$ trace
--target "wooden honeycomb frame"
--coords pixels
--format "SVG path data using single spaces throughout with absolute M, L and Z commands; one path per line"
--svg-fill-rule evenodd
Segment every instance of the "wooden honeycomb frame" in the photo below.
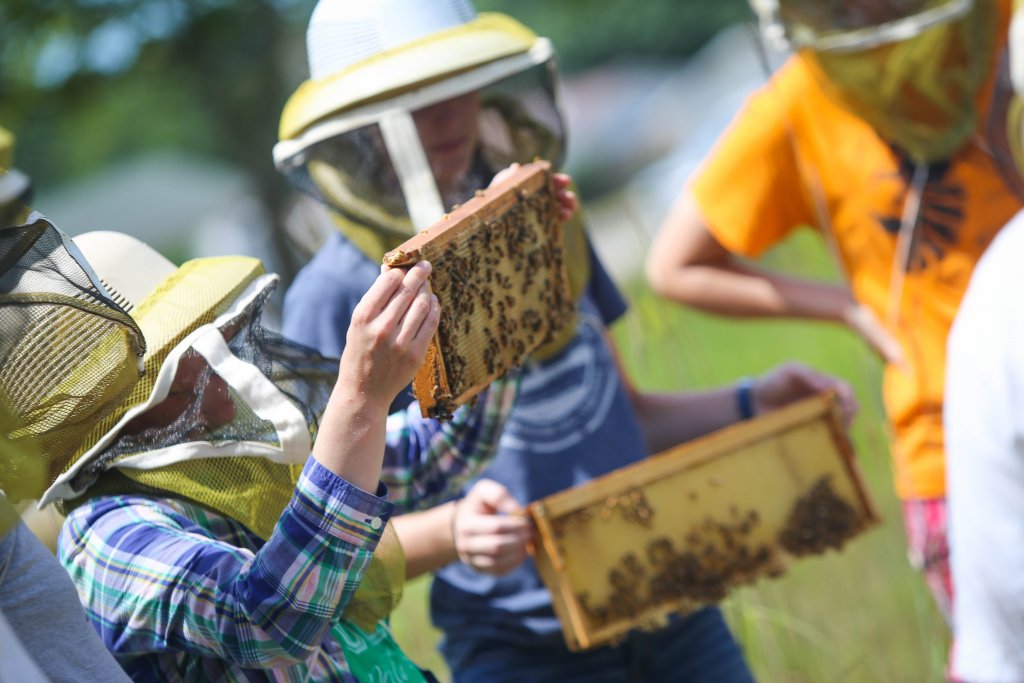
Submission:
M 441 319 L 424 361 L 412 384 L 424 416 L 447 419 L 458 405 L 465 403 L 547 341 L 573 318 L 575 309 L 564 260 L 564 243 L 550 164 L 542 161 L 523 165 L 497 185 L 483 191 L 427 229 L 384 256 L 385 265 L 404 268 L 426 259 L 433 265 L 429 282 L 441 305 Z
M 782 574 L 791 559 L 836 548 L 880 521 L 858 469 L 833 396 L 826 393 L 698 439 L 529 505 L 529 513 L 538 530 L 534 551 L 538 572 L 551 592 L 568 648 L 578 651 L 617 641 L 632 629 L 662 626 L 670 613 L 685 613 L 721 599 L 735 586 Z

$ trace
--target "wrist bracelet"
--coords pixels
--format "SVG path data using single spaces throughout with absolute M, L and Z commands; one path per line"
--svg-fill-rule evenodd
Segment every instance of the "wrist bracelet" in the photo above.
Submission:
M 736 399 L 737 411 L 741 420 L 747 420 L 755 416 L 752 391 L 755 380 L 750 377 L 744 377 L 739 380 L 736 386 Z

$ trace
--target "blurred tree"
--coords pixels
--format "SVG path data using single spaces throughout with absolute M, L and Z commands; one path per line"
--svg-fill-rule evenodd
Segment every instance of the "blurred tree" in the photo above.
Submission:
M 564 0 L 474 0 L 478 10 L 506 12 L 551 39 L 557 48 L 563 70 L 569 73 L 610 60 L 625 57 L 652 57 L 675 58 L 688 56 L 701 47 L 710 37 L 729 24 L 749 19 L 751 14 L 746 0 L 719 0 L 715 2 L 668 0 Z
M 0 122 L 19 136 L 19 164 L 43 187 L 54 187 L 124 157 L 155 149 L 181 150 L 234 165 L 247 174 L 273 217 L 280 217 L 290 192 L 273 167 L 270 155 L 282 106 L 290 93 L 305 78 L 304 29 L 315 0 L 3 0 L 0 13 Z M 554 40 L 567 72 L 625 55 L 688 55 L 725 24 L 745 17 L 746 0 L 721 0 L 713 4 L 670 0 L 559 0 L 477 0 L 479 9 L 508 12 Z M 285 263 L 289 263 L 282 231 L 277 231 Z
M 0 6 L 0 121 L 18 135 L 18 162 L 42 187 L 51 187 L 133 154 L 156 149 L 181 150 L 230 164 L 245 172 L 272 216 L 280 216 L 289 192 L 272 165 L 270 151 L 276 139 L 277 121 L 286 98 L 304 77 L 303 31 L 313 0 L 82 0 L 72 3 L 49 0 L 5 0 Z M 284 262 L 294 268 L 280 231 L 276 231 Z

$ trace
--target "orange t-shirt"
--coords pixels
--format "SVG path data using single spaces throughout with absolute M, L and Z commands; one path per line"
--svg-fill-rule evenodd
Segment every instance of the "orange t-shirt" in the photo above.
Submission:
M 698 172 L 690 187 L 710 232 L 728 251 L 754 258 L 802 224 L 821 227 L 815 208 L 815 192 L 826 206 L 835 242 L 856 299 L 870 307 L 884 324 L 889 322 L 890 282 L 910 173 L 869 125 L 830 99 L 816 80 L 809 64 L 795 56 L 747 103 Z M 932 498 L 945 496 L 942 406 L 946 337 L 976 261 L 1002 226 L 1022 207 L 1005 183 L 995 161 L 975 144 L 968 144 L 955 155 L 944 172 L 933 171 L 925 188 L 894 332 L 903 347 L 909 369 L 886 368 L 883 391 L 887 412 L 896 432 L 893 446 L 897 492 L 901 498 Z

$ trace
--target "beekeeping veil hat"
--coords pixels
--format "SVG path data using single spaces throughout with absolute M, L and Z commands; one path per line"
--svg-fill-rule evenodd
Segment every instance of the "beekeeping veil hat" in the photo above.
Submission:
M 326 203 L 344 218 L 402 240 L 436 221 L 448 210 L 488 184 L 493 173 L 511 163 L 543 158 L 559 165 L 564 151 L 564 130 L 557 98 L 557 68 L 551 43 L 504 14 L 476 13 L 467 0 L 364 0 L 320 0 L 313 12 L 306 36 L 311 79 L 300 86 L 284 107 L 274 161 L 295 185 Z
M 14 135 L 0 126 L 0 492 L 11 502 L 38 498 L 53 479 L 68 466 L 94 426 L 116 409 L 139 378 L 145 345 L 141 330 L 123 309 L 115 303 L 73 243 L 48 220 L 25 203 L 31 187 L 27 177 L 13 168 Z
M 197 258 L 177 267 L 143 242 L 119 233 L 99 232 L 82 235 L 74 240 L 114 300 L 127 310 L 147 340 L 143 376 L 120 405 L 90 433 L 70 464 L 48 489 L 41 502 L 75 499 L 91 488 L 93 493 L 110 489 L 168 492 L 202 503 L 239 521 L 260 535 L 268 536 L 291 494 L 297 475 L 310 452 L 312 435 L 337 372 L 336 362 L 285 341 L 261 327 L 260 314 L 276 283 L 276 276 L 264 273 L 260 261 L 246 257 Z
M 11 501 L 39 498 L 47 486 L 72 463 L 96 425 L 115 411 L 131 391 L 140 376 L 145 345 L 141 329 L 110 296 L 73 243 L 38 212 L 16 209 L 6 215 L 17 217 L 0 228 L 0 435 L 4 441 L 0 467 L 0 488 Z M 0 187 L 10 175 L 0 170 Z
M 800 50 L 834 97 L 873 126 L 880 136 L 903 151 L 913 162 L 926 163 L 948 159 L 973 133 L 977 125 L 980 93 L 990 73 L 999 43 L 1000 13 L 1005 11 L 1003 0 L 749 0 L 758 17 L 763 37 L 774 45 Z

